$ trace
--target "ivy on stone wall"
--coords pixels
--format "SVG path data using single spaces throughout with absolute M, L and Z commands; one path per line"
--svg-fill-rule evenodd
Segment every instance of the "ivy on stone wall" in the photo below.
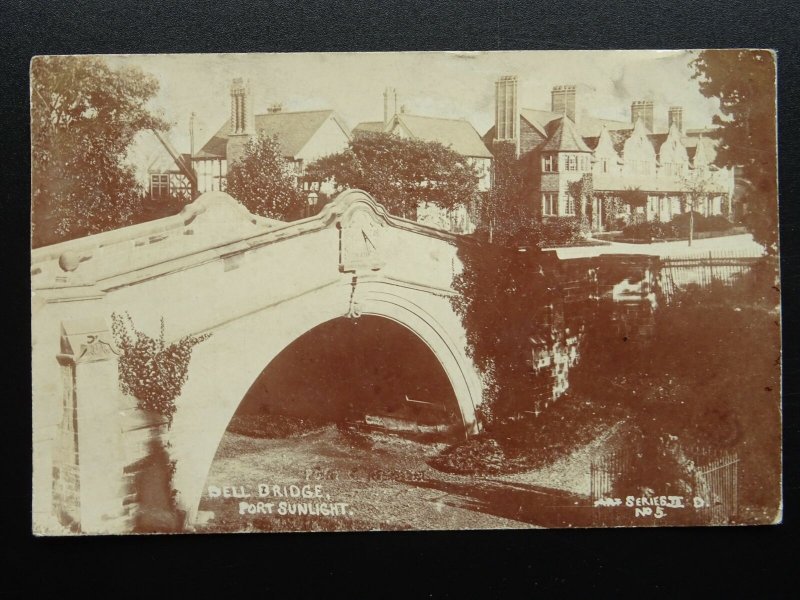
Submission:
M 621 229 L 628 221 L 629 217 L 627 207 L 623 201 L 615 195 L 603 193 L 598 195 L 602 203 L 602 212 L 606 225 L 611 229 Z
M 165 324 L 162 316 L 159 338 L 154 338 L 135 328 L 132 318 L 127 312 L 123 315 L 112 313 L 112 329 L 116 343 L 121 351 L 119 362 L 119 382 L 121 391 L 136 398 L 140 409 L 155 412 L 166 418 L 168 427 L 172 426 L 172 420 L 176 409 L 175 401 L 179 396 L 188 376 L 188 368 L 194 346 L 207 339 L 211 334 L 184 337 L 170 344 L 165 342 Z
M 593 216 L 593 204 L 594 194 L 592 174 L 586 173 L 579 180 L 568 183 L 568 192 L 575 202 L 575 212 L 583 230 L 587 231 L 591 228 Z

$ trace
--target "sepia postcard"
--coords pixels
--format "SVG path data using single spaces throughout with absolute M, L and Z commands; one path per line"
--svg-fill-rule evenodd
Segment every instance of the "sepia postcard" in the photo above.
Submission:
M 769 49 L 716 50 L 439 52 L 36 56 L 31 60 L 32 530 L 37 535 L 774 525 L 782 521 L 781 356 L 776 119 L 776 54 Z

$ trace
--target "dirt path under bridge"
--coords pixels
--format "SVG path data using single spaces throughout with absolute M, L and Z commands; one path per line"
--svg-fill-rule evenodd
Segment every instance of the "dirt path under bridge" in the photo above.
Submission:
M 430 467 L 425 460 L 443 450 L 443 443 L 421 443 L 388 433 L 359 433 L 330 426 L 302 436 L 277 439 L 259 439 L 228 432 L 222 440 L 205 486 L 196 525 L 196 531 L 228 531 L 463 529 L 561 527 L 590 526 L 591 514 L 588 498 L 588 466 L 591 444 L 546 469 L 509 476 L 472 477 L 443 473 Z

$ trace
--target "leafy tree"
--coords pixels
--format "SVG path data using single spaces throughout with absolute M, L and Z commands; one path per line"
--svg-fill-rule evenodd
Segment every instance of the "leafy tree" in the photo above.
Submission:
M 149 129 L 166 130 L 167 124 L 149 109 L 148 104 L 158 90 L 158 80 L 136 68 L 111 69 L 101 58 L 89 56 L 51 56 L 34 58 L 31 65 L 32 223 L 32 245 L 36 247 L 126 226 L 136 222 L 141 206 L 142 190 L 135 180 L 133 168 L 124 164 L 126 153 L 135 135 L 140 131 Z
M 700 53 L 693 63 L 700 90 L 705 96 L 719 98 L 721 115 L 715 115 L 713 122 L 717 128 L 713 135 L 719 142 L 715 164 L 719 166 L 740 167 L 743 181 L 749 182 L 741 197 L 747 204 L 749 214 L 746 220 L 756 240 L 771 252 L 777 252 L 777 184 L 775 55 L 767 50 L 705 50 Z
M 707 217 L 708 202 L 711 194 L 712 185 L 710 173 L 707 171 L 695 168 L 686 176 L 681 179 L 681 185 L 684 193 L 683 198 L 688 209 L 688 246 L 692 246 L 695 228 L 695 214 L 700 212 L 697 209 L 704 206 Z
M 383 133 L 378 133 L 368 136 L 357 136 L 351 140 L 348 148 L 342 152 L 321 158 L 308 166 L 306 179 L 310 181 L 334 181 L 340 188 L 359 188 L 371 194 L 392 213 L 408 218 L 415 218 L 418 205 L 427 202 L 444 209 L 450 209 L 469 202 L 477 195 L 478 176 L 477 171 L 466 158 L 440 143 L 409 139 Z
M 260 135 L 249 140 L 245 147 L 243 157 L 229 166 L 227 177 L 227 192 L 245 206 L 250 212 L 273 219 L 288 220 L 301 216 L 302 206 L 302 199 L 292 172 L 292 166 L 282 155 L 277 138 Z
M 481 229 L 485 229 L 490 243 L 503 240 L 531 221 L 532 217 L 524 201 L 524 195 L 526 183 L 525 175 L 526 171 L 524 161 L 516 158 L 514 144 L 509 142 L 495 142 L 492 149 L 493 157 L 493 184 L 481 209 Z

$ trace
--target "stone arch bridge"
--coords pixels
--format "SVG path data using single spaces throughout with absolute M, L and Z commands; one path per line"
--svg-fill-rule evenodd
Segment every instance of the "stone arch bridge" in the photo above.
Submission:
M 452 277 L 461 269 L 454 235 L 391 215 L 365 192 L 353 190 L 342 193 L 316 216 L 287 224 L 252 215 L 224 192 L 206 193 L 175 216 L 34 250 L 32 254 L 33 531 L 44 534 L 63 532 L 65 527 L 88 534 L 131 530 L 137 503 L 130 466 L 146 457 L 155 430 L 165 437 L 176 468 L 172 481 L 187 524 L 193 523 L 207 474 L 220 440 L 236 408 L 258 375 L 287 345 L 312 328 L 338 317 L 379 316 L 404 326 L 424 342 L 441 365 L 455 393 L 466 435 L 477 431 L 475 411 L 481 400 L 481 378 L 465 352 L 465 331 L 450 304 Z M 163 316 L 167 341 L 188 335 L 213 334 L 195 348 L 171 429 L 167 430 L 119 390 L 116 346 L 110 331 L 111 314 L 129 312 L 137 328 L 157 338 Z

